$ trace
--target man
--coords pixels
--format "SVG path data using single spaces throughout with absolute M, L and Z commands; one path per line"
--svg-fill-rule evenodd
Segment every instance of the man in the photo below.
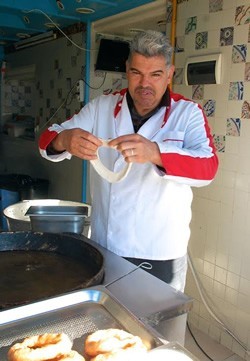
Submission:
M 207 185 L 214 179 L 218 166 L 218 161 L 205 115 L 199 105 L 167 89 L 174 72 L 174 67 L 171 63 L 172 49 L 166 37 L 161 33 L 153 31 L 145 31 L 138 34 L 130 44 L 130 53 L 126 66 L 128 88 L 114 94 L 100 96 L 90 102 L 79 113 L 60 125 L 55 124 L 42 134 L 40 141 L 40 151 L 42 156 L 52 161 L 70 159 L 72 155 L 87 160 L 97 159 L 97 149 L 103 151 L 102 158 L 108 168 L 116 172 L 122 169 L 126 163 L 132 163 L 132 167 L 126 178 L 117 183 L 110 183 L 95 172 L 94 168 L 90 169 L 90 181 L 92 204 L 91 239 L 113 252 L 138 265 L 145 261 L 152 265 L 150 272 L 179 290 L 184 291 L 187 266 L 187 247 L 190 234 L 189 224 L 191 219 L 192 186 L 198 187 Z M 101 139 L 110 139 L 109 145 L 116 148 L 120 153 L 101 147 L 102 143 Z

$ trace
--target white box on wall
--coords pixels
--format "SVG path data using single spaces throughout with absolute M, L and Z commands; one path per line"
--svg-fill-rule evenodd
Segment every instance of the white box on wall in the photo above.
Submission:
M 186 85 L 205 84 L 221 84 L 221 53 L 215 53 L 213 54 L 209 54 L 198 56 L 194 56 L 188 57 L 185 64 L 184 73 L 184 77 Z

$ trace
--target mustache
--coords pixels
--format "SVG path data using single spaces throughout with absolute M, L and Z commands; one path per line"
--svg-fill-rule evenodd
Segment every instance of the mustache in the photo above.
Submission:
M 139 91 L 144 90 L 145 91 L 146 90 L 151 92 L 154 93 L 154 91 L 151 87 L 147 87 L 139 86 L 135 88 L 135 91 Z

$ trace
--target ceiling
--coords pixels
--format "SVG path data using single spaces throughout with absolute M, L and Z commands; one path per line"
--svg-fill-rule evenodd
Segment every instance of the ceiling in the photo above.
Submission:
M 163 32 L 170 31 L 169 27 L 171 22 L 171 7 L 172 1 L 161 0 L 157 0 L 142 6 L 120 13 L 109 18 L 103 18 L 93 23 L 93 28 L 97 33 L 110 34 L 126 37 L 130 37 L 142 29 L 147 30 L 149 29 Z M 170 17 L 170 20 L 167 18 Z
M 97 0 L 93 1 L 83 0 L 0 0 L 0 47 L 10 46 L 22 39 L 30 38 L 35 35 L 51 31 L 54 28 L 56 28 L 55 23 L 61 30 L 74 24 L 81 23 L 95 22 L 102 19 L 125 12 L 143 5 L 157 2 L 159 0 Z

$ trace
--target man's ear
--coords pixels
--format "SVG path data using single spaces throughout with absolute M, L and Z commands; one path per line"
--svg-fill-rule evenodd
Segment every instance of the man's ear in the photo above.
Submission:
M 168 84 L 170 84 L 172 80 L 175 70 L 175 66 L 173 65 L 171 65 L 168 69 Z

